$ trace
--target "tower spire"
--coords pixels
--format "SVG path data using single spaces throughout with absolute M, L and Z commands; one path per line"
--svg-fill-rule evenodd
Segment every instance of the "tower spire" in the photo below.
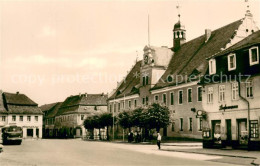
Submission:
M 178 14 L 178 18 L 180 22 L 180 15 L 181 17 L 180 11 L 180 7 L 179 2 L 176 3 L 178 3 L 176 7 Z
M 150 24 L 149 13 L 148 16 L 148 47 L 150 47 Z

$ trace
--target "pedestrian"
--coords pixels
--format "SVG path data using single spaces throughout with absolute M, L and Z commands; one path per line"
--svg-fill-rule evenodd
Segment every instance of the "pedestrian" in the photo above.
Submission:
M 160 148 L 161 141 L 161 137 L 160 133 L 157 133 L 157 144 L 159 151 L 161 147 Z

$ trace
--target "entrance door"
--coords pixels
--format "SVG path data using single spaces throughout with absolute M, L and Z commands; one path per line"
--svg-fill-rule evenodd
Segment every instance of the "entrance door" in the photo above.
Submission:
M 33 137 L 33 129 L 27 129 L 27 137 Z
M 227 119 L 229 120 L 226 120 L 226 130 L 227 134 L 226 132 L 227 136 L 226 141 L 226 145 L 231 145 L 232 143 L 232 138 L 231 123 L 231 119 Z
M 242 145 L 247 145 L 248 143 L 248 138 L 247 123 L 247 119 L 239 119 L 237 120 L 238 124 L 238 136 L 239 144 Z
M 214 141 L 215 144 L 221 144 L 221 121 L 219 120 L 212 120 L 212 137 Z

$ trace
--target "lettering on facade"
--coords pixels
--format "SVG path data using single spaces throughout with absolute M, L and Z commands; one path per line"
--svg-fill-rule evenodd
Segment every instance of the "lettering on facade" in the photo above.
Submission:
M 219 110 L 224 110 L 225 111 L 227 109 L 233 109 L 238 108 L 238 105 L 229 106 L 223 105 L 225 106 L 221 105 L 220 104 Z

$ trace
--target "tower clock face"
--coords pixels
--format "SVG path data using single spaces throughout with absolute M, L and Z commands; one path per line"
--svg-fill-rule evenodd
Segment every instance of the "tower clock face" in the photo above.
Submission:
M 147 64 L 148 64 L 148 56 L 146 55 L 144 59 L 144 63 Z

